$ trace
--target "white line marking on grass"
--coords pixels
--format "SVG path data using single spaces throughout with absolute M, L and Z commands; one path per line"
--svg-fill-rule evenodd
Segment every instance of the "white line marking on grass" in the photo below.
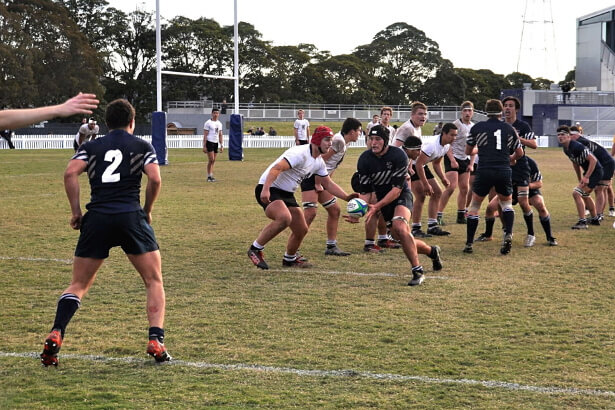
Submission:
M 59 262 L 67 264 L 72 264 L 73 260 L 71 259 L 67 259 L 45 258 L 23 257 L 12 257 L 0 256 L 0 260 L 18 260 L 22 261 L 43 262 Z
M 380 272 L 371 273 L 359 272 L 349 271 L 351 272 L 337 271 L 314 270 L 308 269 L 305 270 L 297 268 L 299 269 L 271 269 L 270 272 L 309 272 L 322 274 L 339 275 L 362 276 L 389 277 L 399 277 L 404 278 L 412 276 L 408 274 L 401 275 L 392 273 Z M 437 276 L 426 274 L 425 277 L 427 279 L 438 279 L 447 280 L 451 278 L 445 276 Z
M 164 363 L 165 367 L 170 365 L 199 368 L 210 368 L 223 370 L 250 371 L 293 374 L 298 376 L 319 377 L 362 378 L 368 379 L 398 381 L 411 381 L 434 384 L 474 385 L 489 388 L 496 388 L 515 391 L 526 391 L 543 394 L 583 395 L 590 396 L 615 397 L 615 391 L 577 388 L 567 388 L 550 386 L 545 387 L 498 381 L 484 381 L 468 379 L 459 379 L 439 378 L 424 376 L 413 376 L 388 373 L 379 373 L 350 370 L 305 370 L 292 368 L 246 364 L 220 364 L 201 362 L 194 362 L 179 360 Z M 67 354 L 60 357 L 64 359 L 69 359 L 104 362 L 115 362 L 134 363 L 153 362 L 150 360 L 132 357 L 120 357 L 120 358 L 90 355 Z M 0 352 L 0 357 L 40 358 L 36 352 L 23 353 Z

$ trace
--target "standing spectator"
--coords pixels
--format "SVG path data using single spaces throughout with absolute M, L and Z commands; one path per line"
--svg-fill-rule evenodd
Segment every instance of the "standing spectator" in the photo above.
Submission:
M 438 124 L 434 127 L 433 134 L 434 135 L 440 135 L 442 131 L 443 124 L 442 122 L 438 122 Z
M 566 104 L 568 99 L 569 102 L 570 100 L 570 93 L 571 87 L 570 83 L 566 82 L 565 83 L 561 85 L 561 87 L 563 98 L 563 104 Z
M 307 139 L 310 134 L 310 125 L 308 120 L 304 118 L 304 109 L 299 109 L 297 113 L 298 119 L 295 120 L 294 125 L 294 134 L 296 145 L 303 145 L 308 144 L 309 140 Z
M 0 137 L 4 138 L 6 140 L 9 147 L 9 149 L 15 149 L 15 147 L 12 141 L 12 131 L 7 129 L 8 130 L 4 130 L 0 131 Z
M 86 124 L 82 124 L 79 129 L 75 137 L 74 142 L 74 147 L 75 153 L 81 145 L 85 142 L 89 140 L 94 140 L 99 132 L 99 127 L 94 119 L 90 118 Z
M 151 226 L 153 205 L 159 194 L 161 185 L 160 173 L 155 151 L 151 144 L 133 136 L 135 121 L 135 110 L 127 100 L 115 100 L 106 107 L 105 119 L 110 132 L 104 137 L 84 143 L 68 164 L 64 176 L 64 183 L 72 214 L 70 222 L 71 227 L 81 231 L 75 252 L 71 284 L 58 299 L 55 319 L 50 333 L 45 340 L 41 361 L 44 366 L 58 365 L 57 355 L 63 342 L 66 328 L 94 281 L 98 270 L 108 256 L 111 248 L 120 245 L 144 282 L 147 295 L 147 315 L 149 323 L 149 339 L 147 351 L 158 362 L 167 361 L 171 359 L 164 345 L 165 294 L 163 285 L 159 247 Z M 91 190 L 91 201 L 86 207 L 89 211 L 83 217 L 80 202 L 80 192 L 79 175 L 87 170 Z M 148 178 L 143 209 L 140 204 L 140 186 L 143 172 Z
M 213 108 L 211 114 L 211 119 L 207 120 L 204 125 L 203 152 L 208 156 L 207 173 L 207 182 L 214 182 L 218 181 L 214 177 L 214 166 L 217 154 L 223 152 L 223 142 L 222 123 L 218 120 L 219 116 L 219 111 L 217 108 Z
M 500 253 L 504 255 L 511 252 L 514 218 L 514 210 L 512 206 L 512 170 L 510 165 L 524 154 L 516 132 L 512 126 L 501 120 L 503 107 L 501 101 L 494 99 L 489 99 L 484 107 L 488 117 L 488 121 L 481 121 L 473 126 L 466 142 L 466 155 L 478 154 L 481 161 L 476 173 L 472 189 L 472 200 L 468 210 L 466 244 L 463 252 L 472 254 L 474 238 L 479 222 L 479 212 L 481 204 L 492 188 L 495 189 L 502 211 L 502 215 L 505 225 L 504 230 L 505 234 Z M 510 155 L 511 150 L 514 154 Z
M 225 98 L 223 100 L 220 107 L 220 114 L 224 115 L 227 114 L 228 105 Z
M 355 194 L 349 195 L 329 177 L 325 163 L 321 156 L 328 151 L 332 143 L 333 131 L 328 127 L 320 126 L 315 131 L 310 144 L 296 146 L 288 149 L 269 166 L 261 176 L 255 190 L 256 201 L 260 205 L 271 222 L 264 227 L 247 252 L 248 256 L 254 265 L 261 269 L 269 269 L 268 263 L 264 259 L 263 250 L 266 244 L 287 228 L 291 229 L 282 263 L 285 267 L 307 268 L 313 266 L 297 254 L 299 247 L 308 231 L 308 227 L 302 210 L 294 197 L 294 193 L 302 180 L 313 174 L 320 177 L 320 183 L 325 190 L 334 195 L 347 201 L 359 195 Z

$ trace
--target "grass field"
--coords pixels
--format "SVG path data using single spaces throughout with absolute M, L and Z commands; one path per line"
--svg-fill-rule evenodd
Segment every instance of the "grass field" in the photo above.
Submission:
M 545 178 L 544 193 L 560 247 L 548 247 L 536 215 L 537 244 L 532 248 L 522 248 L 525 228 L 518 209 L 512 254 L 499 256 L 499 242 L 477 243 L 473 255 L 464 255 L 465 225 L 447 224 L 453 235 L 428 241 L 442 246 L 444 269 L 434 274 L 426 257 L 427 279 L 421 287 L 408 288 L 409 266 L 398 249 L 376 256 L 362 254 L 364 233 L 361 225 L 340 224 L 339 245 L 354 254 L 346 258 L 324 257 L 324 213 L 322 208 L 301 250 L 316 266 L 303 272 L 281 269 L 286 232 L 266 246 L 266 256 L 272 270 L 259 271 L 244 253 L 267 221 L 252 192 L 262 170 L 283 150 L 246 150 L 244 163 L 221 159 L 216 165 L 218 183 L 205 183 L 205 156 L 198 150 L 170 150 L 170 165 L 162 167 L 163 190 L 154 210 L 154 226 L 161 248 L 167 298 L 166 344 L 177 361 L 159 366 L 146 357 L 145 294 L 142 283 L 120 250 L 114 249 L 67 331 L 58 368 L 41 368 L 37 358 L 54 317 L 56 299 L 70 281 L 72 252 L 79 234 L 68 227 L 69 209 L 62 185 L 62 172 L 71 154 L 68 150 L 28 151 L 0 151 L 0 238 L 0 288 L 2 335 L 0 339 L 0 408 L 179 408 L 225 407 L 332 408 L 615 408 L 615 271 L 613 267 L 614 219 L 581 233 L 569 229 L 576 221 L 571 194 L 576 181 L 570 164 L 559 149 L 542 149 L 532 152 Z M 360 150 L 351 150 L 334 178 L 347 190 Z M 82 205 L 87 202 L 89 190 L 82 176 Z M 454 221 L 455 207 L 452 202 L 447 209 L 446 221 Z

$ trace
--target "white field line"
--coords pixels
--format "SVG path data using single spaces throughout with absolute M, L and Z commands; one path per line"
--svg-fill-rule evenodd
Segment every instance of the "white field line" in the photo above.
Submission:
M 386 277 L 399 277 L 403 278 L 410 277 L 410 274 L 404 274 L 402 275 L 393 273 L 381 272 L 367 273 L 363 272 L 345 271 L 331 271 L 321 270 L 305 269 L 305 270 L 297 268 L 298 269 L 271 269 L 268 271 L 275 272 L 300 272 L 313 273 L 335 275 L 365 276 Z M 447 280 L 451 278 L 445 276 L 441 276 L 431 275 L 427 273 L 425 276 L 426 279 L 438 279 Z
M 615 391 L 577 388 L 567 388 L 551 386 L 537 386 L 498 381 L 486 381 L 467 379 L 456 379 L 403 375 L 388 373 L 379 373 L 349 370 L 307 370 L 284 367 L 267 366 L 250 364 L 221 364 L 202 362 L 194 362 L 179 360 L 174 360 L 162 365 L 169 366 L 178 366 L 208 369 L 215 369 L 235 371 L 249 371 L 279 373 L 310 377 L 362 378 L 375 380 L 410 381 L 434 384 L 449 384 L 478 386 L 515 391 L 525 391 L 542 394 L 577 395 L 611 397 L 615 397 Z M 70 359 L 92 361 L 105 363 L 110 362 L 139 363 L 149 362 L 154 363 L 150 360 L 132 357 L 110 357 L 90 355 L 67 354 L 60 357 L 64 359 Z M 0 357 L 39 358 L 39 354 L 34 352 L 24 353 L 0 352 Z
M 60 262 L 66 264 L 72 264 L 73 260 L 71 259 L 66 259 L 46 258 L 24 257 L 14 257 L 0 256 L 0 260 L 18 260 L 22 261 L 41 262 Z

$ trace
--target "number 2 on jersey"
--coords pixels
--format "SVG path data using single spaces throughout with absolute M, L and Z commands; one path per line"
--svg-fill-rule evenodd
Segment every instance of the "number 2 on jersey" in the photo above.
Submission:
M 104 161 L 112 163 L 105 169 L 101 179 L 103 183 L 109 183 L 118 182 L 120 179 L 120 173 L 114 173 L 121 163 L 123 158 L 122 152 L 119 150 L 110 150 L 105 153 Z

